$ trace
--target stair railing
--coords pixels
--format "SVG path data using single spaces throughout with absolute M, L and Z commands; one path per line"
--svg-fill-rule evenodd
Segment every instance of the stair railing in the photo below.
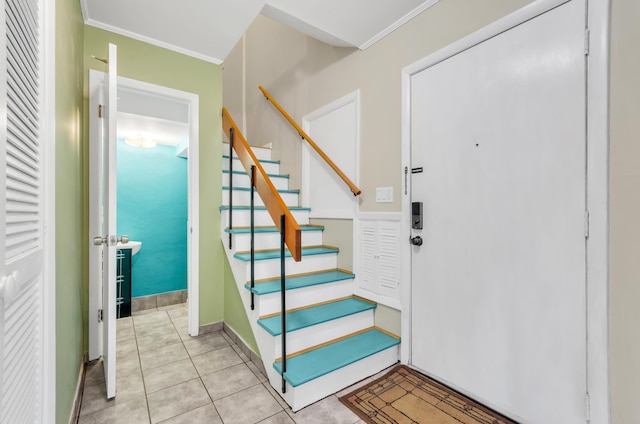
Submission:
M 309 144 L 318 154 L 333 170 L 344 182 L 355 196 L 361 195 L 361 191 L 338 167 L 311 138 L 290 116 L 271 95 L 263 86 L 259 86 L 259 88 L 265 96 L 287 120 L 296 130 L 301 138 L 309 143 Z
M 286 393 L 286 382 L 284 377 L 286 370 L 286 299 L 285 244 L 296 262 L 301 260 L 301 231 L 299 226 L 251 149 L 225 107 L 222 112 L 223 130 L 229 134 L 230 146 L 230 159 L 229 170 L 230 174 L 229 193 L 229 249 L 233 248 L 232 244 L 233 180 L 233 150 L 251 178 L 250 211 L 251 215 L 250 221 L 251 243 L 250 251 L 251 297 L 251 309 L 254 310 L 255 260 L 255 247 L 254 243 L 255 233 L 254 213 L 255 209 L 254 198 L 254 189 L 260 195 L 269 213 L 280 233 L 280 259 L 282 346 L 282 393 Z
M 233 142 L 232 147 L 247 173 L 250 174 L 251 170 L 251 166 L 255 166 L 256 171 L 253 186 L 262 199 L 268 212 L 277 228 L 281 231 L 280 217 L 284 214 L 287 229 L 285 242 L 292 256 L 297 263 L 301 260 L 301 232 L 298 224 L 261 165 L 227 110 L 223 107 L 222 114 L 223 128 L 226 134 L 233 134 Z M 233 156 L 233 152 L 230 152 L 230 156 Z

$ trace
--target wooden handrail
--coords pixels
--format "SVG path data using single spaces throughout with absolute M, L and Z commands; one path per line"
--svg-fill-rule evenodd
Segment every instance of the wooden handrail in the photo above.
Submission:
M 308 142 L 311 146 L 321 157 L 348 186 L 353 194 L 357 196 L 361 194 L 361 190 L 341 171 L 338 167 L 322 150 L 311 138 L 291 117 L 270 94 L 263 86 L 259 86 L 259 88 L 267 99 L 272 103 L 296 130 L 300 136 Z
M 267 174 L 253 153 L 246 140 L 234 122 L 226 108 L 222 108 L 222 123 L 225 134 L 229 134 L 230 129 L 234 128 L 234 141 L 233 145 L 239 159 L 247 173 L 251 174 L 251 166 L 255 166 L 256 171 L 255 178 L 255 188 L 262 199 L 276 227 L 281 231 L 281 224 L 280 219 L 281 215 L 285 215 L 285 242 L 295 261 L 301 261 L 301 229 L 288 208 L 277 191 Z M 233 155 L 232 151 L 229 155 Z

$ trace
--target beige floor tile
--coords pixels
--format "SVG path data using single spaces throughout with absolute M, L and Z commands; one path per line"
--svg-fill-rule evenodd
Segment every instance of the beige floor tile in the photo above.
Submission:
M 133 319 L 131 316 L 129 317 L 120 318 L 116 319 L 116 329 L 119 330 L 133 327 Z
M 182 343 L 177 343 L 141 353 L 140 356 L 140 362 L 143 371 L 149 370 L 158 367 L 174 362 L 188 358 L 189 356 Z
M 137 317 L 152 314 L 159 311 L 156 309 L 158 308 L 150 308 L 152 309 L 147 309 L 139 311 L 133 311 L 132 314 L 133 317 Z
M 192 357 L 192 360 L 200 376 L 203 376 L 241 363 L 243 362 L 231 347 L 228 347 L 216 350 Z
M 116 397 L 112 400 L 107 400 L 106 395 L 106 387 L 104 383 L 92 386 L 85 386 L 82 402 L 80 415 L 86 415 L 102 409 L 108 408 L 121 403 L 126 402 L 139 397 L 144 397 L 145 393 L 141 374 L 138 373 L 116 378 Z
M 358 416 L 340 402 L 336 396 L 330 396 L 322 400 L 304 408 L 295 413 L 290 410 L 287 411 L 297 424 L 324 424 L 328 423 L 341 424 L 353 424 L 360 420 Z
M 285 412 L 283 411 L 279 413 L 262 421 L 259 422 L 259 424 L 295 424 L 294 420 Z
M 135 334 L 133 325 L 129 326 L 128 326 L 121 328 L 117 328 L 116 331 L 116 340 L 117 342 L 131 339 L 135 338 Z
M 169 332 L 176 331 L 174 326 L 172 322 L 168 319 L 157 323 L 153 322 L 137 325 L 135 327 L 135 334 L 137 339 L 144 337 L 153 336 L 157 336 Z
M 86 366 L 85 383 L 84 381 L 85 386 L 95 385 L 100 384 L 104 384 L 104 372 L 102 359 L 98 359 L 100 360 L 93 361 Z
M 258 385 L 237 393 L 215 401 L 214 404 L 224 424 L 252 424 L 257 423 L 282 411 L 282 408 L 262 385 Z
M 149 324 L 157 324 L 170 319 L 166 311 L 159 311 L 155 309 L 153 310 L 146 310 L 147 313 L 136 315 L 133 316 L 133 322 L 136 327 L 140 325 Z M 140 312 L 145 312 L 144 310 Z
M 245 364 L 240 364 L 203 376 L 202 380 L 212 400 L 214 401 L 256 385 L 261 384 L 257 378 Z
M 289 406 L 283 398 L 280 393 L 280 392 L 273 388 L 268 381 L 266 381 L 262 383 L 265 388 L 272 396 L 281 406 L 284 410 L 289 410 L 290 412 L 290 408 Z
M 234 350 L 239 356 L 243 362 L 250 362 L 250 358 L 246 355 L 238 345 L 234 344 L 232 344 L 232 346 Z
M 137 354 L 137 343 L 134 337 L 131 339 L 116 341 L 116 353 L 118 357 L 129 355 L 133 355 Z
M 131 353 L 116 355 L 116 376 L 119 377 L 132 374 L 139 373 L 141 370 L 140 360 L 136 349 L 136 353 Z
M 226 339 L 222 336 L 220 332 L 216 332 L 183 341 L 186 348 L 191 357 L 214 350 L 215 350 L 230 346 Z
M 184 309 L 186 310 L 185 304 L 183 303 L 174 303 L 176 304 L 171 304 L 163 306 L 159 306 L 157 307 L 158 311 L 166 311 L 168 312 L 174 310 L 180 310 Z
M 200 379 L 195 379 L 147 395 L 152 423 L 157 423 L 170 418 L 175 417 L 205 405 L 211 402 L 208 394 Z
M 397 365 L 393 363 L 393 365 L 385 369 L 370 377 L 364 379 L 359 382 L 355 383 L 352 385 L 343 389 L 334 395 L 339 398 L 358 389 L 379 378 L 385 375 L 393 369 Z
M 78 424 L 102 424 L 107 423 L 130 424 L 140 424 L 149 423 L 149 417 L 146 399 L 144 396 L 118 403 L 106 408 L 81 417 Z
M 251 362 L 246 362 L 246 364 L 250 370 L 251 370 L 261 383 L 263 383 L 267 381 L 267 377 L 262 373 L 254 363 L 250 361 Z
M 193 339 L 194 338 L 189 335 L 188 326 L 188 318 L 186 317 L 180 317 L 182 318 L 177 318 L 173 320 L 174 325 L 176 330 L 180 336 L 183 341 L 185 341 Z
M 197 372 L 190 359 L 186 359 L 179 361 L 143 372 L 146 391 L 147 393 L 151 393 L 188 381 L 199 377 Z
M 167 310 L 167 312 L 171 319 L 173 320 L 177 318 L 184 317 L 188 317 L 188 311 L 187 304 L 182 304 L 182 307 L 178 308 L 171 308 Z
M 206 405 L 162 422 L 161 424 L 223 424 L 213 404 L 210 403 Z
M 143 378 L 141 373 L 133 373 L 133 374 L 116 378 L 116 397 L 122 399 L 133 399 L 137 397 L 145 395 L 145 386 L 144 388 Z
M 154 334 L 144 337 L 138 337 L 137 340 L 138 345 L 138 349 L 140 353 L 177 343 L 182 343 L 182 341 L 175 329 L 171 328 L 171 330 L 156 334 Z

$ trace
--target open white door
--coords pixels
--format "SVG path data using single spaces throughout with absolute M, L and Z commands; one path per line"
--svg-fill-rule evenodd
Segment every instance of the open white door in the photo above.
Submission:
M 117 47 L 110 43 L 107 75 L 90 72 L 90 108 L 91 112 L 90 123 L 90 234 L 91 238 L 90 273 L 90 335 L 89 360 L 102 356 L 106 383 L 107 398 L 115 398 L 116 341 L 115 324 L 116 308 L 116 250 L 118 239 L 116 231 L 116 138 L 117 86 Z

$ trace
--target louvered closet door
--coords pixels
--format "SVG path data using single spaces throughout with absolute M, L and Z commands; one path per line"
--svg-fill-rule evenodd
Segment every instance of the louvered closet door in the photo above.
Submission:
M 2 126 L 2 156 L 0 194 L 4 201 L 0 254 L 1 275 L 0 294 L 0 423 L 24 423 L 41 421 L 42 335 L 43 227 L 41 136 L 41 72 L 42 54 L 40 50 L 41 18 L 40 2 L 36 0 L 7 0 L 3 3 L 2 68 Z

